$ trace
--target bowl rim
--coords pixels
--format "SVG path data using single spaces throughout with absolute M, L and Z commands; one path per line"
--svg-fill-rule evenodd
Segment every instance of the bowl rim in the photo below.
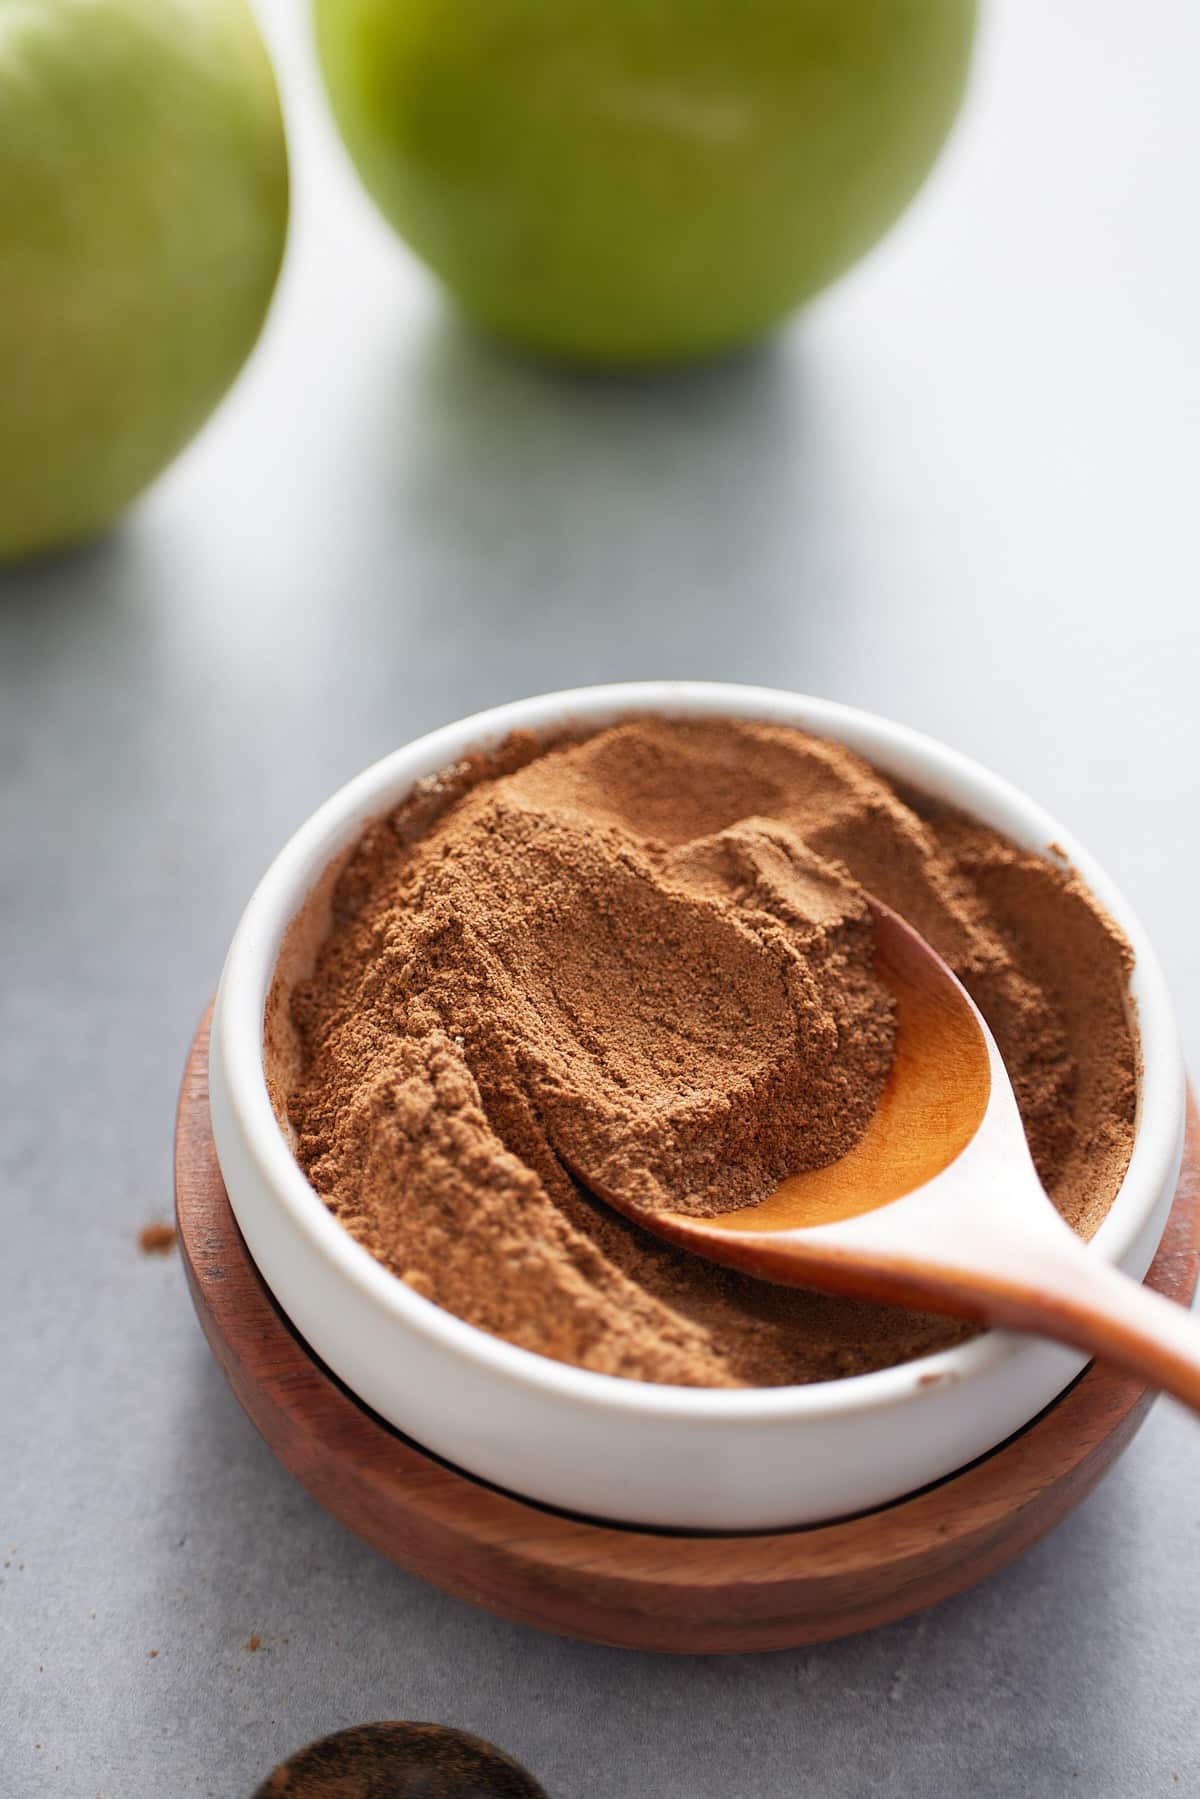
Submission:
M 390 1325 L 418 1335 L 506 1381 L 542 1389 L 589 1409 L 750 1425 L 783 1418 L 836 1418 L 882 1410 L 949 1380 L 976 1379 L 1017 1355 L 1028 1340 L 994 1328 L 962 1344 L 885 1369 L 800 1385 L 725 1389 L 652 1383 L 575 1367 L 497 1338 L 418 1294 L 383 1266 L 334 1218 L 297 1163 L 271 1106 L 264 1064 L 265 1007 L 284 933 L 334 855 L 356 839 L 369 821 L 399 803 L 415 782 L 522 728 L 544 735 L 569 724 L 603 725 L 638 716 L 717 717 L 783 724 L 849 744 L 889 774 L 979 814 L 969 795 L 986 800 L 988 822 L 1060 866 L 1070 865 L 1124 932 L 1135 954 L 1129 989 L 1139 1036 L 1139 1086 L 1133 1152 L 1122 1185 L 1091 1241 L 1112 1263 L 1120 1261 L 1141 1232 L 1171 1171 L 1184 1116 L 1185 1072 L 1164 971 L 1131 907 L 1092 855 L 1054 818 L 1006 779 L 932 737 L 865 710 L 786 690 L 718 682 L 654 681 L 591 686 L 533 696 L 469 715 L 400 746 L 340 787 L 295 830 L 256 886 L 236 929 L 221 978 L 212 1025 L 228 1098 L 257 1171 L 289 1222 Z

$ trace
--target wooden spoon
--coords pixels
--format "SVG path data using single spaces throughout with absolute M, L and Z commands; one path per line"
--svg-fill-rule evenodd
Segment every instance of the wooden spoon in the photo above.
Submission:
M 1008 1074 L 987 1025 L 964 987 L 924 940 L 889 909 L 874 899 L 877 973 L 896 999 L 897 1037 L 893 1067 L 876 1114 L 854 1150 L 828 1167 L 791 1177 L 759 1203 L 711 1217 L 651 1211 L 598 1187 L 599 1196 L 651 1232 L 713 1261 L 769 1279 L 874 1301 L 918 1307 L 1057 1339 L 1128 1371 L 1200 1410 L 1200 1321 L 1109 1265 L 1063 1222 L 1036 1175 Z

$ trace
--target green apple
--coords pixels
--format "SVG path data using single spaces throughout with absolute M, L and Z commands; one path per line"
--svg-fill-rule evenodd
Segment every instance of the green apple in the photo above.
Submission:
M 700 356 L 753 340 L 845 269 L 879 237 L 917 191 L 944 141 L 962 98 L 975 23 L 976 0 L 314 0 L 317 43 L 337 121 L 362 177 L 383 213 L 478 322 L 549 356 L 611 364 L 651 363 Z
M 192 436 L 230 384 L 258 336 L 281 263 L 288 212 L 287 158 L 277 91 L 266 53 L 245 0 L 0 0 L 0 559 L 23 555 L 86 536 L 113 519 Z

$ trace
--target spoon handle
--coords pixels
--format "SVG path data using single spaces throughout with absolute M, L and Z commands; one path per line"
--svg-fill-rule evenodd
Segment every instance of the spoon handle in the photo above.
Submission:
M 1066 1230 L 1047 1244 L 1040 1235 L 1030 1241 L 1028 1259 L 1022 1268 L 995 1273 L 987 1296 L 990 1323 L 1054 1338 L 1139 1377 L 1200 1413 L 1200 1318 L 1121 1272 Z

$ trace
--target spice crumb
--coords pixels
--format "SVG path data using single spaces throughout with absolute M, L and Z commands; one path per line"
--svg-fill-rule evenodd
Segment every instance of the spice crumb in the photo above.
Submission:
M 146 1255 L 167 1255 L 174 1249 L 176 1242 L 176 1231 L 172 1225 L 161 1222 L 155 1222 L 144 1227 L 139 1234 L 138 1242 L 141 1252 Z

